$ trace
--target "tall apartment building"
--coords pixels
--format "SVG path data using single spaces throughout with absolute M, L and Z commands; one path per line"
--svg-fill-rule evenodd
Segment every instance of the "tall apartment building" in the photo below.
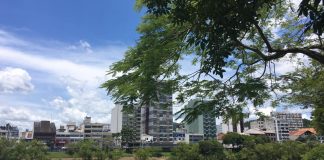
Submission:
M 273 119 L 276 120 L 277 120 L 277 125 L 274 126 L 278 126 L 279 138 L 281 140 L 289 140 L 289 131 L 293 131 L 303 127 L 303 124 L 302 117 L 301 113 L 296 113 L 278 112 L 271 112 L 270 116 L 275 118 Z
M 143 106 L 136 106 L 132 109 L 127 109 L 129 110 L 123 112 L 123 106 L 118 104 L 112 109 L 111 130 L 112 133 L 120 133 L 123 127 L 127 127 L 133 130 L 137 144 L 141 142 L 141 136 L 152 136 L 152 143 L 161 144 L 173 144 L 173 134 L 172 132 L 173 128 L 173 124 L 172 101 L 172 94 L 167 95 L 159 95 L 160 102 L 153 102 L 149 105 Z
M 122 129 L 126 127 L 127 128 L 132 130 L 134 135 L 135 143 L 139 143 L 140 142 L 141 132 L 141 108 L 137 106 L 136 105 L 133 109 L 129 110 L 123 112 L 123 106 L 119 104 L 115 104 L 117 105 L 112 109 L 111 115 L 112 113 L 111 120 L 111 133 L 121 133 Z
M 198 134 L 202 134 L 204 135 L 204 139 L 215 139 L 216 137 L 216 118 L 209 113 L 206 112 L 201 115 L 198 116 L 193 122 L 189 123 L 185 123 L 185 127 L 187 131 L 187 133 Z M 197 100 L 190 100 L 187 106 L 184 106 L 190 108 L 194 107 L 195 103 L 204 103 Z
M 303 127 L 303 124 L 302 117 L 301 113 L 297 113 L 279 112 L 271 112 L 269 117 L 262 119 L 264 120 L 258 120 L 250 122 L 251 128 L 257 128 L 261 130 L 268 131 L 275 131 L 277 135 L 278 132 L 278 137 L 280 141 L 285 140 L 289 140 L 289 132 L 292 131 L 296 130 Z
M 160 94 L 159 97 L 159 102 L 151 102 L 150 105 L 141 108 L 141 134 L 143 134 L 153 136 L 153 144 L 162 145 L 169 145 L 173 143 L 173 121 L 172 100 L 172 94 L 170 93 L 168 94 Z

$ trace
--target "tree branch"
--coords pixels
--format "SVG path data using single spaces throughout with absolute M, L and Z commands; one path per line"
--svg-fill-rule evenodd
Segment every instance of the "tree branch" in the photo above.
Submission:
M 270 43 L 264 34 L 261 28 L 258 24 L 259 23 L 255 21 L 254 24 L 258 32 L 265 43 L 268 49 L 268 52 L 274 52 L 272 50 L 274 49 L 272 48 Z
M 300 53 L 306 55 L 311 58 L 321 63 L 322 64 L 324 64 L 324 54 L 322 54 L 319 52 L 310 49 L 318 49 L 324 51 L 324 46 L 319 45 L 315 45 L 307 47 L 301 48 L 297 48 L 279 49 L 271 49 L 274 54 L 270 55 L 266 55 L 262 53 L 259 49 L 248 46 L 237 40 L 238 45 L 244 48 L 252 51 L 259 55 L 264 61 L 269 61 L 273 60 L 278 59 L 285 56 L 286 54 L 291 53 Z

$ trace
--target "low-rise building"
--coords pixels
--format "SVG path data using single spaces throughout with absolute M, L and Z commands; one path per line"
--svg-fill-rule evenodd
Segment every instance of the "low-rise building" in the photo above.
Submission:
M 250 122 L 250 125 L 252 129 L 256 128 L 265 131 L 273 132 L 274 131 L 276 135 L 278 133 L 277 139 L 280 141 L 287 140 L 289 140 L 289 132 L 296 130 L 303 127 L 302 115 L 299 113 L 278 112 L 271 112 L 270 117 L 266 117 L 261 120 L 255 120 Z
M 181 132 L 173 132 L 174 142 L 174 144 L 185 142 L 185 134 L 187 133 Z
M 257 136 L 264 136 L 268 137 L 271 141 L 276 141 L 276 136 L 275 131 L 269 131 L 271 130 L 266 131 L 255 128 L 251 128 L 253 129 L 249 129 L 245 131 L 244 130 L 244 134 L 248 135 Z
M 12 126 L 12 125 L 8 123 L 9 124 L 7 124 L 4 126 L 0 126 L 0 137 L 6 138 L 9 139 L 18 139 L 19 137 L 19 131 L 18 127 L 14 126 Z
M 19 137 L 20 137 L 21 140 L 26 141 L 32 141 L 33 139 L 33 132 L 28 130 L 21 132 Z
M 196 134 L 188 133 L 186 134 L 185 135 L 185 142 L 189 144 L 192 144 L 197 143 L 204 140 L 204 134 Z
M 289 134 L 289 139 L 292 140 L 297 140 L 299 138 L 307 138 L 307 137 L 312 135 L 316 135 L 316 130 L 313 128 L 302 128 L 294 131 L 290 131 Z
M 54 123 L 49 121 L 41 121 L 39 122 L 34 122 L 33 134 L 33 138 L 37 140 L 41 141 L 47 145 L 48 147 L 53 148 L 55 143 L 56 128 Z
M 96 141 L 101 147 L 107 141 L 108 137 L 112 137 L 112 135 L 110 132 L 110 125 L 102 123 L 95 123 L 91 122 L 91 117 L 85 117 L 85 118 L 82 125 L 81 126 L 82 130 L 84 134 L 84 139 L 90 139 Z

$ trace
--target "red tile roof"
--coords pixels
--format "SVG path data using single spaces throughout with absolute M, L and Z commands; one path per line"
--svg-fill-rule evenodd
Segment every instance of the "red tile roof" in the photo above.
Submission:
M 302 128 L 294 131 L 290 131 L 289 134 L 295 136 L 299 136 L 303 134 L 308 131 L 314 134 L 316 134 L 316 130 L 313 128 Z

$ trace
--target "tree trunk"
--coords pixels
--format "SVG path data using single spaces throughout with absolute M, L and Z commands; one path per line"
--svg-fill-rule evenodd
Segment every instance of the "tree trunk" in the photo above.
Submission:
M 243 113 L 241 113 L 240 120 L 240 128 L 242 134 L 244 131 L 244 124 Z
M 237 132 L 237 125 L 236 120 L 232 119 L 233 132 Z

